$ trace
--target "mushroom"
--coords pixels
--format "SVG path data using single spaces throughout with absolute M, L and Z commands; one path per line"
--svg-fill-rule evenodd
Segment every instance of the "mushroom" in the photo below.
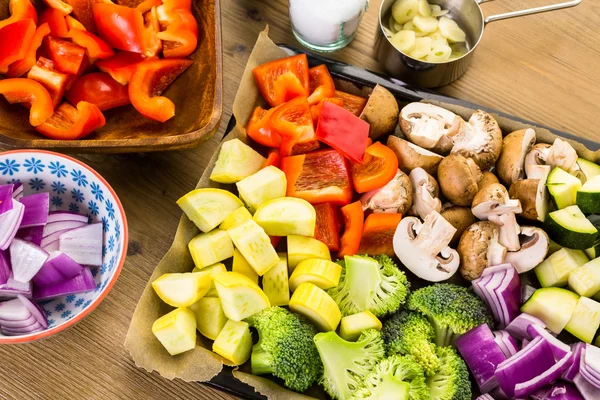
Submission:
M 452 137 L 457 134 L 463 121 L 461 117 L 446 109 L 431 104 L 414 102 L 407 105 L 400 111 L 400 127 L 404 135 L 413 143 L 426 149 L 442 154 L 447 154 L 452 148 L 453 144 Z
M 481 170 L 473 160 L 456 154 L 451 154 L 443 159 L 440 163 L 438 169 L 438 181 L 440 185 L 441 191 L 445 198 L 455 205 L 464 206 L 470 206 L 473 199 L 478 191 L 478 183 L 482 178 Z
M 373 90 L 360 116 L 361 119 L 369 123 L 370 127 L 369 133 L 369 137 L 375 140 L 384 135 L 393 134 L 398 122 L 399 107 L 396 98 L 385 88 L 377 84 Z
M 450 243 L 450 247 L 455 247 L 458 243 L 461 236 L 466 229 L 471 225 L 476 222 L 476 218 L 472 213 L 470 207 L 456 206 L 448 203 L 444 205 L 440 214 L 457 229 Z
M 468 123 L 463 122 L 459 133 L 453 137 L 454 144 L 451 153 L 460 155 L 474 160 L 481 170 L 487 170 L 494 165 L 499 157 L 502 150 L 502 132 L 497 122 L 491 115 L 486 112 L 478 109 L 471 117 Z
M 503 139 L 503 145 L 501 154 L 496 163 L 496 171 L 501 182 L 508 186 L 512 184 L 516 181 L 525 177 L 525 158 L 534 145 L 536 140 L 536 132 L 532 129 L 523 129 L 511 133 Z
M 549 150 L 546 159 L 546 165 L 548 165 L 552 168 L 559 167 L 564 170 L 577 177 L 585 183 L 586 179 L 585 175 L 581 170 L 577 162 L 578 158 L 578 155 L 575 149 L 567 142 L 557 137 Z
M 439 187 L 435 179 L 422 168 L 415 168 L 410 172 L 409 176 L 413 189 L 413 204 L 412 209 L 416 215 L 423 219 L 433 211 L 440 212 L 442 207 L 439 197 Z
M 525 158 L 525 169 L 527 172 L 527 165 L 545 165 L 548 153 L 551 145 L 544 143 L 536 143 L 533 147 L 527 154 Z
M 406 214 L 412 205 L 413 201 L 413 191 L 410 179 L 404 172 L 398 170 L 393 179 L 383 187 L 366 193 L 360 199 L 364 210 L 369 209 L 376 213 L 397 213 Z
M 449 279 L 459 267 L 460 261 L 457 251 L 447 246 L 457 230 L 438 213 L 434 211 L 425 217 L 423 223 L 416 217 L 404 217 L 396 229 L 393 240 L 394 251 L 404 266 L 420 278 L 432 282 L 437 282 Z
M 490 184 L 495 183 L 499 183 L 499 181 L 495 174 L 489 171 L 483 171 L 482 173 L 483 177 L 482 178 L 479 182 L 478 184 L 478 188 L 480 191 L 485 187 Z
M 423 168 L 429 175 L 436 175 L 437 173 L 438 166 L 443 157 L 437 154 L 416 145 L 408 141 L 395 136 L 389 136 L 387 142 L 387 146 L 394 151 L 398 159 L 400 169 L 404 172 L 408 174 L 415 168 Z
M 503 264 L 506 253 L 506 249 L 499 242 L 499 228 L 493 223 L 485 221 L 479 221 L 469 226 L 464 232 L 461 237 L 457 250 L 460 257 L 460 274 L 467 280 L 471 281 L 480 277 L 484 269 L 491 266 Z
M 519 274 L 529 271 L 541 263 L 545 258 L 548 252 L 550 240 L 548 236 L 541 228 L 525 226 L 520 229 L 521 249 L 515 252 L 508 252 L 505 257 L 504 262 L 512 264 Z
M 510 198 L 519 200 L 523 210 L 519 215 L 526 219 L 535 221 L 538 220 L 544 222 L 547 215 L 549 206 L 549 195 L 546 186 L 546 181 L 551 169 L 548 165 L 529 165 L 527 174 L 530 178 L 514 182 L 509 189 L 509 194 Z

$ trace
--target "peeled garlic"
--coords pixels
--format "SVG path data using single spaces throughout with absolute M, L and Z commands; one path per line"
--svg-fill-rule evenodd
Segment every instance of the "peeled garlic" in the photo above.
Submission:
M 410 21 L 403 25 L 403 30 L 409 30 L 415 32 L 416 37 L 422 37 L 427 35 L 427 33 L 423 32 L 416 27 L 413 22 L 414 21 Z
M 458 25 L 455 21 L 449 18 L 445 17 L 441 17 L 439 21 L 439 28 L 442 34 L 447 38 L 449 42 L 465 42 L 466 38 L 466 34 Z
M 415 17 L 412 21 L 415 27 L 417 27 L 420 31 L 428 34 L 434 32 L 438 29 L 438 20 L 433 17 L 425 17 L 420 15 Z
M 440 6 L 436 4 L 432 4 L 431 7 L 431 16 L 436 17 L 440 17 L 445 15 L 449 13 L 449 10 L 442 10 Z
M 450 56 L 451 56 L 452 50 L 449 45 L 440 45 L 433 48 L 429 54 L 427 55 L 426 60 L 432 62 L 443 62 L 449 60 Z
M 413 50 L 408 54 L 412 57 L 417 59 L 421 59 L 427 56 L 431 51 L 431 47 L 432 39 L 428 37 L 421 37 L 415 39 L 415 46 Z
M 413 50 L 415 46 L 416 37 L 414 31 L 406 30 L 402 30 L 394 35 L 390 40 L 393 45 L 399 50 L 405 53 L 409 53 Z
M 419 13 L 423 16 L 427 17 L 431 16 L 431 8 L 427 0 L 420 0 L 419 5 Z
M 392 7 L 392 14 L 397 23 L 404 24 L 412 20 L 419 12 L 419 0 L 397 0 Z
M 396 28 L 396 22 L 393 16 L 394 15 L 390 15 L 389 22 L 389 30 L 394 34 L 395 34 L 399 31 Z

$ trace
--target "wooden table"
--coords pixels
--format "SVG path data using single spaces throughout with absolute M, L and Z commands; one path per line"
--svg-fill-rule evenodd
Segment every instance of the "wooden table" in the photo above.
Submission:
M 57 336 L 35 344 L 0 347 L 0 398 L 25 400 L 30 399 L 230 399 L 234 397 L 198 384 L 170 381 L 137 369 L 122 345 L 137 301 L 155 266 L 170 246 L 181 213 L 174 201 L 194 187 L 223 134 L 241 74 L 258 33 L 269 23 L 271 36 L 276 42 L 297 44 L 291 33 L 287 0 L 221 0 L 223 41 L 224 89 L 223 123 L 215 137 L 195 150 L 157 154 L 83 155 L 79 157 L 105 176 L 117 191 L 125 207 L 130 227 L 129 256 L 119 280 L 110 294 L 95 312 L 75 327 Z M 600 97 L 600 35 L 597 28 L 600 24 L 600 4 L 594 0 L 584 0 L 583 4 L 573 9 L 490 24 L 470 69 L 461 80 L 442 89 L 443 93 L 494 108 L 562 130 L 600 141 L 598 125 Z M 331 57 L 368 69 L 382 72 L 373 55 L 379 0 L 373 0 L 354 43 Z M 518 9 L 520 0 L 501 0 L 483 5 L 486 14 Z M 527 5 L 541 5 L 550 1 L 530 0 Z

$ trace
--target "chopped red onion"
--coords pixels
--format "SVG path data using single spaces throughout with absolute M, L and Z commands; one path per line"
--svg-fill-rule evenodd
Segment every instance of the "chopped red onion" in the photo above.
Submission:
M 58 221 L 49 223 L 48 222 L 44 228 L 43 237 L 46 237 L 55 232 L 60 231 L 64 231 L 81 227 L 87 225 L 86 223 L 76 220 L 64 220 Z
M 15 182 L 13 185 L 13 191 L 12 195 L 13 199 L 17 200 L 18 202 L 23 196 L 24 192 L 24 188 L 21 182 Z
M 565 372 L 562 377 L 566 381 L 572 382 L 575 376 L 579 373 L 581 358 L 583 351 L 585 347 L 585 344 L 581 342 L 571 345 L 571 350 L 574 356 L 573 361 L 571 365 Z
M 532 325 L 538 325 L 543 328 L 547 327 L 545 323 L 539 319 L 526 313 L 522 313 L 514 319 L 506 328 L 506 331 L 513 337 L 520 340 L 527 339 L 533 339 L 527 331 L 527 328 Z
M 0 319 L 0 327 L 15 328 L 20 328 L 32 325 L 39 322 L 38 321 L 35 317 L 36 316 L 31 315 L 28 319 L 24 320 L 17 321 L 5 320 Z
M 581 374 L 577 374 L 573 380 L 573 382 L 577 388 L 584 399 L 585 400 L 596 400 L 600 399 L 600 389 L 588 382 Z
M 42 267 L 32 279 L 34 284 L 39 287 L 49 286 L 72 278 L 81 273 L 83 266 L 77 263 L 64 253 L 56 251 L 49 254 L 49 257 Z
M 15 280 L 26 283 L 30 281 L 33 277 L 41 268 L 50 255 L 42 248 L 31 243 L 18 239 L 14 239 L 10 247 L 10 253 L 13 276 Z
M 553 355 L 557 361 L 563 358 L 566 353 L 571 353 L 571 347 L 559 340 L 539 325 L 530 325 L 527 329 L 530 337 L 534 338 L 540 336 L 547 340 L 551 347 Z
M 49 253 L 54 252 L 58 252 L 59 250 L 59 240 L 55 240 L 55 241 L 49 243 L 41 247 L 43 248 L 43 249 Z
M 509 324 L 512 320 L 518 316 L 521 299 L 521 289 L 519 276 L 515 269 L 509 264 L 504 264 L 487 268 L 483 272 L 481 277 L 476 280 L 472 281 L 475 293 L 484 295 L 482 298 L 488 305 L 492 312 L 496 321 L 503 327 Z
M 543 388 L 536 392 L 530 395 L 530 400 L 583 400 L 583 398 L 577 389 L 572 385 L 568 383 L 564 382 L 558 382 L 553 385 L 548 387 Z
M 28 298 L 32 298 L 32 286 L 30 281 L 25 283 L 18 281 L 14 280 L 11 275 L 5 284 L 0 285 L 0 298 L 15 298 L 19 295 L 21 295 Z
M 81 293 L 95 289 L 96 285 L 92 274 L 89 268 L 84 267 L 80 274 L 68 280 L 44 287 L 34 287 L 33 296 L 33 300 L 37 301 L 46 300 L 65 295 Z
M 495 341 L 503 352 L 506 358 L 510 358 L 518 352 L 518 346 L 515 340 L 511 337 L 509 333 L 504 330 L 503 330 L 493 332 Z
M 32 315 L 25 305 L 17 298 L 8 301 L 0 302 L 0 320 L 17 321 L 23 321 L 29 319 Z
M 65 253 L 75 261 L 83 265 L 102 266 L 103 223 L 95 223 L 74 229 L 62 234 L 59 240 L 59 250 Z
M 10 276 L 11 272 L 11 270 L 8 252 L 4 251 L 5 250 L 0 250 L 0 285 L 5 284 L 8 280 Z
M 515 397 L 525 397 L 547 385 L 551 384 L 559 378 L 568 368 L 572 359 L 573 354 L 570 352 L 566 354 L 551 367 L 542 373 L 526 382 L 517 383 L 515 387 Z
M 88 224 L 88 217 L 84 215 L 76 213 L 65 211 L 54 211 L 49 213 L 48 218 L 48 223 L 63 221 L 78 221 L 84 224 Z
M 13 184 L 6 185 L 0 185 L 0 214 L 3 214 L 12 210 L 13 206 L 12 201 Z
M 42 226 L 34 226 L 27 228 L 20 228 L 17 232 L 16 237 L 21 239 L 32 243 L 36 245 L 41 246 L 42 239 L 43 235 L 43 231 L 44 227 Z
M 47 224 L 49 209 L 49 195 L 47 192 L 35 194 L 23 197 L 19 200 L 25 207 L 23 219 L 19 228 L 26 228 L 34 226 L 43 226 Z
M 39 306 L 38 306 L 30 300 L 18 294 L 18 298 L 30 312 L 36 319 L 37 321 L 44 329 L 48 327 L 48 323 L 44 313 L 41 310 Z
M 6 250 L 10 245 L 17 232 L 23 218 L 24 206 L 19 202 L 13 199 L 13 206 L 12 210 L 0 215 L 0 250 Z

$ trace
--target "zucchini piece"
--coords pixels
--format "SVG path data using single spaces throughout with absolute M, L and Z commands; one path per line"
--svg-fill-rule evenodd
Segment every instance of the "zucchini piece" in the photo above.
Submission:
M 369 329 L 375 329 L 379 331 L 382 329 L 382 324 L 380 320 L 368 310 L 344 317 L 341 319 L 340 328 L 340 337 L 345 340 L 350 341 L 356 341 L 359 337 L 362 331 Z
M 600 175 L 589 179 L 577 192 L 576 198 L 576 202 L 579 207 L 583 213 L 591 214 L 600 213 Z
M 554 253 L 563 248 L 562 246 L 550 239 L 549 243 L 548 256 L 552 255 Z
M 600 166 L 590 161 L 586 160 L 582 158 L 578 158 L 577 163 L 579 166 L 581 170 L 585 175 L 588 180 L 594 177 L 595 176 L 600 175 Z
M 166 303 L 174 307 L 188 307 L 195 303 L 207 294 L 211 286 L 212 282 L 210 273 L 206 272 L 190 272 L 186 273 L 170 273 L 164 274 L 160 277 L 152 282 L 152 287 L 160 298 Z
M 286 306 L 289 304 L 290 296 L 289 279 L 287 261 L 286 255 L 284 253 L 279 255 L 280 261 L 273 267 L 263 275 L 262 282 L 263 291 L 267 296 L 272 306 Z
M 223 311 L 219 297 L 204 297 L 188 308 L 196 315 L 197 329 L 202 335 L 211 340 L 215 340 L 228 320 Z
M 563 248 L 554 253 L 536 267 L 534 271 L 542 287 L 561 287 L 566 286 L 568 282 L 569 274 L 574 270 L 588 262 L 589 260 L 585 253 L 581 250 L 575 250 L 567 248 Z
M 324 332 L 331 331 L 335 331 L 341 320 L 341 313 L 337 304 L 326 292 L 309 282 L 300 284 L 292 296 L 289 303 L 289 307 L 292 311 L 302 315 L 315 325 L 319 331 Z
M 312 259 L 321 259 L 331 261 L 331 255 L 327 246 L 322 242 L 314 238 L 295 235 L 291 235 L 287 237 L 288 253 L 288 265 L 290 274 L 292 274 L 297 265 L 303 260 Z
M 255 212 L 254 219 L 265 231 L 269 236 L 287 236 L 291 235 L 310 236 L 314 236 L 316 221 L 316 213 L 314 208 L 310 203 L 303 199 L 290 197 L 282 197 L 276 199 L 270 200 L 262 204 Z
M 284 172 L 273 166 L 269 166 L 242 180 L 236 184 L 240 197 L 247 205 L 251 212 L 255 212 L 262 204 L 270 200 L 285 197 L 287 188 L 287 180 Z
M 249 146 L 238 139 L 234 139 L 223 143 L 216 162 L 210 176 L 210 180 L 220 183 L 235 183 L 259 171 L 266 159 Z
M 246 260 L 242 254 L 238 249 L 235 249 L 233 256 L 232 271 L 235 272 L 240 273 L 246 276 L 251 279 L 254 283 L 258 285 L 258 280 L 259 276 Z
M 586 343 L 591 343 L 600 325 L 600 303 L 597 302 L 586 297 L 580 297 L 572 316 L 565 328 L 570 333 Z
M 217 263 L 210 266 L 200 269 L 196 266 L 191 272 L 205 272 L 210 274 L 211 280 L 211 286 L 209 290 L 204 297 L 218 297 L 214 283 L 212 280 L 212 276 L 218 273 L 228 271 L 223 263 Z
M 585 250 L 586 255 L 592 260 L 596 258 L 600 255 L 600 249 L 598 248 L 598 244 L 595 245 L 595 246 Z
M 593 246 L 598 234 L 598 230 L 594 226 L 585 216 L 581 211 L 578 206 L 570 206 L 563 209 L 551 212 L 546 221 L 546 231 L 553 240 L 564 247 L 580 250 L 584 250 Z
M 550 287 L 552 288 L 546 288 L 538 289 L 521 308 L 522 312 L 527 313 L 538 318 L 547 324 L 547 328 L 554 333 L 559 334 L 570 320 L 572 316 L 580 296 L 566 289 Z
M 562 209 L 576 204 L 576 198 L 577 192 L 582 185 L 579 179 L 560 168 L 556 167 L 549 174 L 546 184 L 555 204 L 557 209 Z
M 155 336 L 172 356 L 194 349 L 196 345 L 196 320 L 193 312 L 186 308 L 178 308 L 156 320 L 152 326 L 152 331 Z
M 248 209 L 242 206 L 237 209 L 224 219 L 224 221 L 219 225 L 219 229 L 228 230 L 235 227 L 248 220 L 252 220 L 252 214 L 248 210 Z
M 231 362 L 235 365 L 240 365 L 244 363 L 250 358 L 252 347 L 252 336 L 249 328 L 249 324 L 245 322 L 238 322 L 229 320 L 225 325 L 214 342 L 213 345 L 213 351 Z
M 233 256 L 234 247 L 230 237 L 226 231 L 220 229 L 216 229 L 208 233 L 202 233 L 193 238 L 188 244 L 188 248 L 189 250 L 195 265 L 200 270 L 206 267 L 210 266 Z
M 270 303 L 267 297 L 264 293 L 261 288 L 244 275 L 234 272 L 225 272 L 213 275 L 213 280 L 215 284 L 223 310 L 228 319 L 235 321 L 241 321 L 266 308 L 270 307 Z
M 280 260 L 268 236 L 260 226 L 253 220 L 249 220 L 227 231 L 236 248 L 238 249 L 246 260 L 259 276 L 263 275 Z
M 568 283 L 570 288 L 571 288 L 577 293 L 582 296 L 591 297 L 600 292 L 600 259 L 598 258 L 585 264 L 581 267 L 574 270 L 569 276 Z
M 187 193 L 176 202 L 189 218 L 202 232 L 206 233 L 211 231 L 224 221 L 227 216 L 243 205 L 242 201 L 230 192 L 220 189 L 204 188 L 206 189 L 197 189 Z

